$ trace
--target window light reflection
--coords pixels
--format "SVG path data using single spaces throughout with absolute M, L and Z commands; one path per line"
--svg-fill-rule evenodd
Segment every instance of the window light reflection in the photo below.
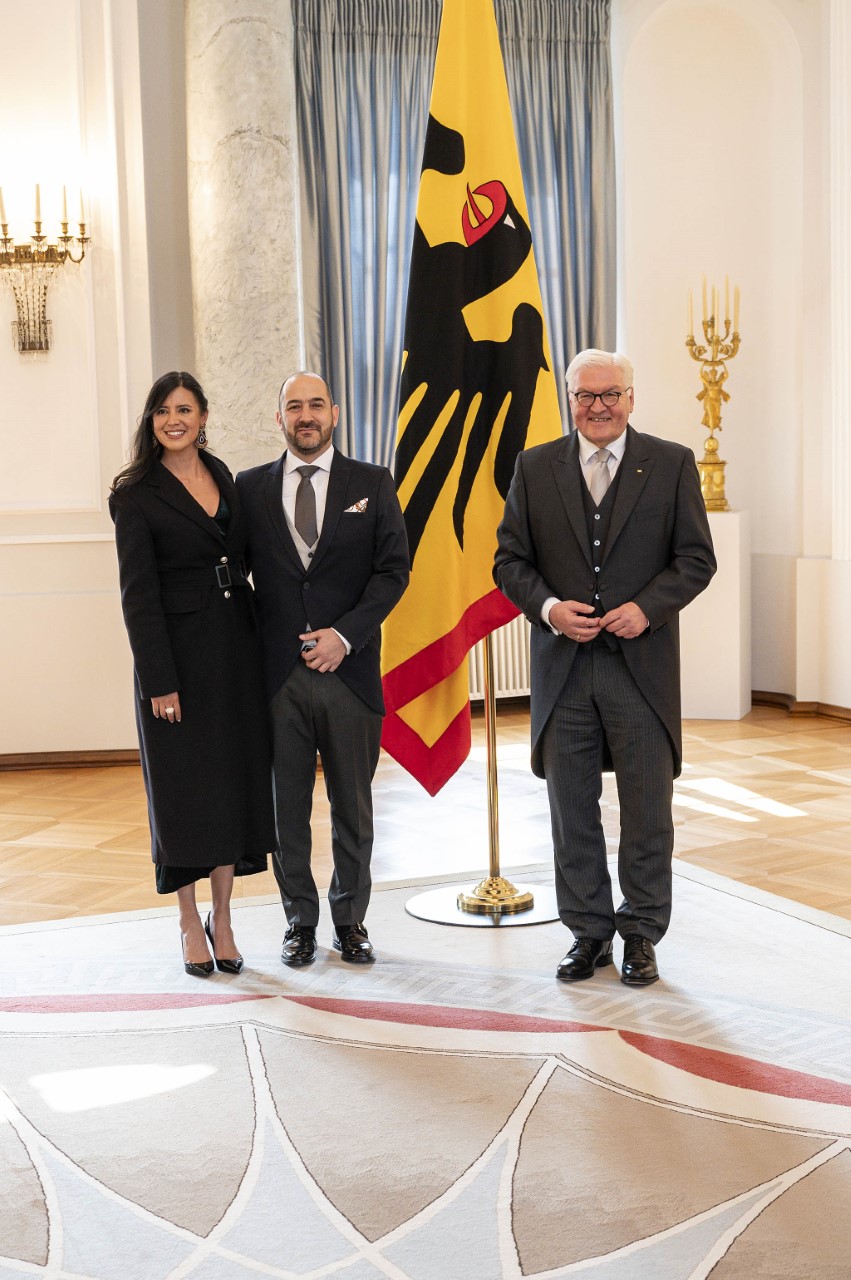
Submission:
M 173 1092 L 216 1074 L 216 1068 L 208 1064 L 177 1065 L 143 1064 L 105 1066 L 47 1073 L 34 1076 L 30 1082 L 51 1110 L 63 1113 L 74 1113 L 103 1108 Z
M 673 804 L 679 807 L 691 809 L 709 815 L 725 818 L 742 823 L 754 823 L 758 820 L 751 815 L 710 803 L 695 797 L 674 792 Z
M 773 816 L 786 817 L 800 817 L 807 816 L 805 811 L 760 795 L 746 788 L 717 777 L 698 779 L 679 779 L 678 785 L 687 787 L 691 790 L 696 790 L 719 799 L 740 804 L 745 807 L 757 810 Z

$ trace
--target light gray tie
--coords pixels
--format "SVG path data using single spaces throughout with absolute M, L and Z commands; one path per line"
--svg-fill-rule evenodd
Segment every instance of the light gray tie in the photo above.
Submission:
M 296 468 L 301 477 L 296 494 L 294 514 L 294 523 L 297 531 L 308 547 L 313 547 L 318 538 L 315 492 L 310 478 L 319 468 L 313 465 L 304 465 Z
M 613 455 L 608 449 L 602 448 L 597 450 L 595 454 L 591 455 L 594 462 L 590 477 L 589 490 L 595 505 L 599 506 L 605 495 L 611 483 L 611 476 L 608 465 L 608 461 Z

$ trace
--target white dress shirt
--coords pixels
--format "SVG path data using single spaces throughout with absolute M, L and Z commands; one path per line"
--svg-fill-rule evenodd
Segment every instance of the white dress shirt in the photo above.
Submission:
M 607 463 L 611 482 L 615 476 L 624 454 L 627 438 L 625 429 L 619 437 L 606 446 L 598 446 L 585 438 L 582 434 L 578 432 L 578 447 L 581 466 L 586 485 L 590 489 L 591 474 L 595 464 L 593 460 L 600 447 L 607 448 L 612 456 L 608 459 Z

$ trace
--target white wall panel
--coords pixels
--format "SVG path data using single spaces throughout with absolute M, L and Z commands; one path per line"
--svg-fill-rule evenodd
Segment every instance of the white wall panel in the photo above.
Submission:
M 0 754 L 133 747 L 132 670 L 120 612 L 112 531 L 106 503 L 109 482 L 121 466 L 129 433 L 151 380 L 151 319 L 146 226 L 137 6 L 135 0 L 43 0 L 35 27 L 32 12 L 20 6 L 4 16 L 4 40 L 0 50 L 0 177 L 10 221 L 15 222 L 21 191 L 27 196 L 22 235 L 34 207 L 34 182 L 40 181 L 45 233 L 58 233 L 62 183 L 66 184 L 71 225 L 78 214 L 78 187 L 82 183 L 92 244 L 82 265 L 60 267 L 48 292 L 48 315 L 53 323 L 52 350 L 36 356 L 19 354 L 3 336 L 15 313 L 11 295 L 4 287 L 0 297 L 0 658 L 13 680 L 4 680 L 0 713 Z

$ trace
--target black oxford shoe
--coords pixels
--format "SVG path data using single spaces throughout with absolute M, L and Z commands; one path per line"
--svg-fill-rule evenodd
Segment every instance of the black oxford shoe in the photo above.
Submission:
M 556 978 L 562 981 L 569 982 L 587 979 L 593 976 L 596 968 L 610 965 L 613 961 L 611 940 L 603 940 L 584 937 L 578 937 L 556 970 Z
M 286 932 L 283 943 L 281 957 L 283 963 L 291 967 L 302 967 L 313 963 L 316 957 L 316 927 L 297 925 L 291 925 Z
M 658 980 L 659 975 L 653 942 L 641 935 L 633 934 L 624 938 L 624 952 L 621 970 L 621 981 L 627 985 L 642 986 L 649 985 Z
M 341 953 L 341 959 L 349 963 L 358 964 L 372 963 L 375 959 L 375 954 L 364 925 L 360 923 L 352 926 L 336 926 L 332 942 L 333 947 Z

